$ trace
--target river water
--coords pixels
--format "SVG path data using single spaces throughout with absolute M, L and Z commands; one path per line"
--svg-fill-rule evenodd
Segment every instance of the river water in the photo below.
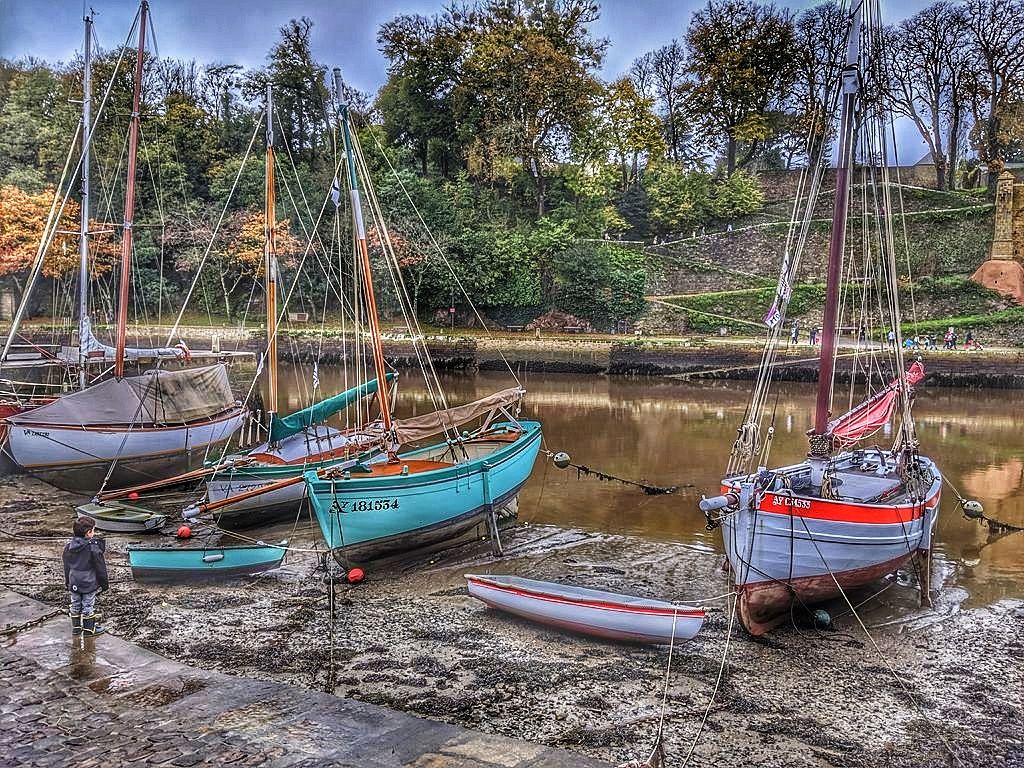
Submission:
M 559 374 L 527 374 L 519 378 L 528 392 L 522 417 L 542 421 L 547 450 L 569 452 L 574 463 L 619 476 L 662 486 L 681 486 L 675 495 L 649 496 L 636 488 L 579 476 L 575 470 L 558 470 L 542 456 L 520 498 L 519 521 L 614 533 L 630 534 L 721 551 L 720 535 L 707 531 L 697 504 L 701 493 L 714 493 L 748 398 L 749 382 L 688 382 L 672 379 Z M 982 502 L 988 516 L 1024 527 L 1024 416 L 1021 393 L 1004 390 L 919 389 L 914 412 L 923 452 L 931 456 L 962 495 Z M 934 553 L 936 579 L 967 590 L 966 606 L 987 604 L 1004 597 L 1024 597 L 1024 532 L 991 537 L 986 527 L 963 517 L 952 493 L 945 490 Z M 776 384 L 774 464 L 790 463 L 802 457 L 813 411 L 814 385 Z M 509 373 L 483 372 L 440 377 L 450 404 L 461 404 L 516 383 Z M 398 416 L 414 415 L 431 409 L 422 378 L 403 372 L 398 393 Z M 285 412 L 305 406 L 308 372 L 284 368 L 279 406 Z M 320 369 L 321 391 L 331 394 L 346 387 L 339 368 Z

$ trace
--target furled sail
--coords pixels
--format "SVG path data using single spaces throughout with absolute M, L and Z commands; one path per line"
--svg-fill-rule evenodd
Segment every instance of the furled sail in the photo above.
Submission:
M 205 420 L 236 407 L 225 365 L 219 365 L 176 371 L 153 370 L 141 375 L 103 381 L 86 389 L 65 394 L 53 402 L 8 418 L 8 423 L 29 426 L 159 426 L 183 425 Z
M 899 398 L 901 383 L 897 377 L 888 386 L 847 413 L 829 423 L 828 432 L 834 439 L 846 443 L 853 442 L 876 431 L 890 421 Z M 921 381 L 925 374 L 924 367 L 921 361 L 916 361 L 906 373 L 907 386 L 913 386 Z
M 495 413 L 500 409 L 519 402 L 525 394 L 524 390 L 518 387 L 514 387 L 497 392 L 473 402 L 419 416 L 395 420 L 393 423 L 399 444 L 406 444 L 438 434 L 448 430 L 454 430 L 461 426 L 482 416 Z
M 363 397 L 374 394 L 378 391 L 378 381 L 374 379 L 284 417 L 273 415 L 270 428 L 269 443 L 276 443 L 318 423 L 322 423 L 332 415 L 342 410 Z M 389 384 L 397 377 L 393 372 L 385 375 Z
M 115 348 L 104 344 L 98 340 L 92 332 L 91 323 L 89 317 L 83 317 L 80 322 L 80 345 L 82 358 L 97 358 L 105 360 L 113 360 L 116 356 Z M 188 348 L 182 341 L 174 347 L 154 348 L 125 348 L 125 360 L 134 360 L 140 358 L 168 358 L 188 360 L 191 356 Z

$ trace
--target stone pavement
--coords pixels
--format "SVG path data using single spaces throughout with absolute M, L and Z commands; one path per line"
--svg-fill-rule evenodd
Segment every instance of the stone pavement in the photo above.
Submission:
M 78 640 L 71 637 L 67 616 L 54 614 L 52 607 L 5 589 L 0 592 L 0 710 L 0 765 L 35 766 L 172 766 L 221 765 L 233 768 L 330 766 L 444 768 L 585 768 L 602 764 L 572 753 L 419 718 L 358 701 L 318 693 L 281 683 L 258 681 L 192 668 L 165 658 L 110 635 Z

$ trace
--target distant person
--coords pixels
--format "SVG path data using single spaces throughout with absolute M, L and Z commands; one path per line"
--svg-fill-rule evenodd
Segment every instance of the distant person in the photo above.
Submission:
M 105 559 L 105 541 L 95 535 L 96 520 L 86 515 L 76 520 L 73 526 L 73 538 L 65 546 L 62 556 L 66 587 L 70 594 L 70 615 L 73 635 L 100 635 L 106 629 L 98 625 L 95 610 L 97 595 L 110 587 Z
M 790 344 L 795 346 L 798 342 L 799 336 L 799 326 L 797 322 L 793 321 L 791 325 L 790 332 Z
M 964 348 L 967 350 L 973 350 L 978 351 L 984 348 L 982 346 L 974 337 L 973 330 L 968 330 L 964 342 Z
M 888 343 L 891 347 L 895 347 L 896 339 L 896 335 L 894 330 L 890 329 L 887 334 L 887 339 Z
M 859 346 L 866 346 L 866 326 L 862 323 L 860 326 L 858 336 L 858 342 Z
M 949 326 L 943 337 L 945 349 L 951 349 L 955 348 L 954 335 L 954 328 Z
M 809 344 L 813 346 L 818 343 L 818 337 L 819 331 L 816 325 L 810 330 L 809 339 Z

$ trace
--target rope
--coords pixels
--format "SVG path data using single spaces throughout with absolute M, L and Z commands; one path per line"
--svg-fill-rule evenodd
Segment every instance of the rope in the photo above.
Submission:
M 944 736 L 940 733 L 931 719 L 924 710 L 902 679 L 897 673 L 868 630 L 849 598 L 846 592 L 839 583 L 829 564 L 824 557 L 815 539 L 810 533 L 804 518 L 800 517 L 801 522 L 818 555 L 847 605 L 849 609 L 880 659 L 937 738 L 941 741 L 949 755 L 957 765 L 964 765 Z
M 735 599 L 730 606 L 725 646 L 723 652 L 718 673 L 712 694 L 688 752 L 682 764 L 682 768 L 686 768 L 693 755 L 703 731 L 721 684 L 723 677 L 731 641 L 733 625 L 736 611 Z
M 987 516 L 983 511 L 978 515 L 969 515 L 966 511 L 966 506 L 970 501 L 961 495 L 957 489 L 948 478 L 947 476 L 943 475 L 943 481 L 950 489 L 956 497 L 965 517 L 982 521 L 987 524 L 989 528 L 998 532 L 1017 532 L 1024 531 L 1024 528 L 1016 525 L 1003 522 Z
M 569 462 L 566 466 L 576 469 L 578 479 L 584 476 L 591 476 L 603 481 L 612 481 L 642 489 L 648 495 L 661 495 L 674 493 L 681 488 L 691 488 L 695 486 L 691 483 L 669 486 L 658 486 L 639 481 L 626 479 L 582 465 Z M 542 453 L 553 459 L 555 454 L 549 450 L 543 448 Z

